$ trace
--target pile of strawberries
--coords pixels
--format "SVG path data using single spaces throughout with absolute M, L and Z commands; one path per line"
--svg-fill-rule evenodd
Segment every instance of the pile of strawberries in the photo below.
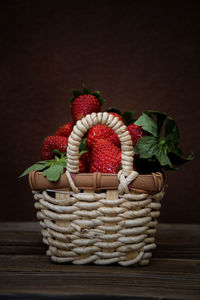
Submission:
M 117 173 L 121 166 L 121 147 L 119 139 L 112 129 L 105 125 L 98 124 L 90 129 L 84 138 L 84 148 L 80 149 L 79 173 L 93 172 L 112 173 Z M 46 137 L 43 143 L 41 151 L 41 158 L 43 161 L 53 159 L 55 155 L 55 150 L 57 150 L 61 153 L 65 153 L 68 142 L 68 138 L 71 133 L 76 122 L 88 114 L 95 112 L 100 112 L 103 101 L 100 92 L 91 93 L 84 85 L 83 87 L 83 91 L 73 91 L 74 96 L 71 100 L 71 113 L 73 122 L 68 122 L 59 127 L 54 136 L 50 136 Z M 138 140 L 146 134 L 139 125 L 131 124 L 127 127 L 132 138 L 133 144 L 135 146 Z M 124 121 L 120 114 L 110 111 L 109 113 L 119 118 L 123 123 Z
M 177 170 L 180 166 L 194 158 L 193 151 L 185 159 L 183 150 L 179 146 L 180 135 L 178 127 L 175 121 L 165 113 L 153 110 L 144 111 L 136 120 L 134 111 L 124 112 L 122 116 L 119 110 L 115 109 L 109 109 L 108 113 L 117 117 L 126 125 L 132 139 L 135 154 L 133 169 L 142 174 L 148 174 L 154 172 L 165 170 Z M 42 171 L 43 176 L 47 177 L 48 181 L 57 181 L 66 169 L 67 160 L 66 156 L 66 152 L 68 144 L 68 139 L 77 121 L 94 112 L 99 112 L 104 101 L 99 91 L 92 92 L 84 85 L 82 91 L 73 90 L 73 97 L 71 100 L 71 113 L 73 121 L 65 123 L 57 129 L 55 135 L 46 137 L 43 143 L 41 151 L 41 157 L 42 161 L 37 162 L 26 170 L 20 177 L 27 175 L 32 171 Z M 79 173 L 94 172 L 109 173 L 118 173 L 121 167 L 121 147 L 119 139 L 112 129 L 104 125 L 99 124 L 92 127 L 83 138 L 79 151 Z

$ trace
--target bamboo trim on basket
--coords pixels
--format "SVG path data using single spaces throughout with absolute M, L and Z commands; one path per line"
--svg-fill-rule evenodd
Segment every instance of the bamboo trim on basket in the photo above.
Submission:
M 118 189 L 119 181 L 117 174 L 92 173 L 81 173 L 77 174 L 74 174 L 74 182 L 79 190 L 93 190 L 97 191 Z M 147 192 L 151 194 L 161 191 L 164 183 L 163 177 L 162 173 L 159 172 L 146 175 L 138 175 L 134 181 L 129 184 L 129 190 L 137 192 Z M 57 190 L 61 191 L 61 190 L 65 191 L 70 190 L 70 185 L 65 174 L 62 174 L 60 178 L 57 182 L 50 182 L 47 178 L 43 176 L 42 172 L 31 171 L 29 174 L 29 184 L 31 189 L 36 191 L 37 190 Z

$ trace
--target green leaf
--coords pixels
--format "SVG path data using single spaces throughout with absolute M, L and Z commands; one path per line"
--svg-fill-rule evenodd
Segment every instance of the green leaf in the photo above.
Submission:
M 57 152 L 59 153 L 59 157 L 57 156 L 55 156 L 55 158 L 51 160 L 41 161 L 28 168 L 20 177 L 27 175 L 29 172 L 33 170 L 38 171 L 43 171 L 43 175 L 47 177 L 49 181 L 56 181 L 59 179 L 61 172 L 62 174 L 65 167 L 66 169 L 66 164 L 67 162 L 66 157 L 64 153 L 61 153 Z
M 163 123 L 165 120 L 167 116 L 167 114 L 166 113 L 152 110 L 149 110 L 144 112 L 151 117 L 154 116 L 156 116 L 157 120 L 158 133 L 162 132 L 161 131 L 161 130 Z
M 165 137 L 166 143 L 168 146 L 170 150 L 174 150 L 179 141 L 180 137 L 178 127 L 176 123 L 172 118 L 168 117 L 166 122 L 165 129 Z
M 31 166 L 22 173 L 19 177 L 20 178 L 27 175 L 32 171 L 35 170 L 33 171 L 37 171 L 45 169 L 46 165 L 41 162 L 39 162 Z
M 79 159 L 83 154 L 88 152 L 87 149 L 87 138 L 82 138 L 80 147 L 79 148 Z
M 134 152 L 137 154 L 139 154 L 140 158 L 149 158 L 153 156 L 157 148 L 158 142 L 158 138 L 157 138 L 153 136 L 145 136 L 141 138 L 140 138 L 137 143 L 135 147 L 134 148 Z
M 58 165 L 62 165 L 60 166 L 66 167 L 67 161 L 66 157 L 60 159 L 53 165 L 57 165 L 56 164 Z
M 79 152 L 85 151 L 87 147 L 87 138 L 82 138 L 81 143 L 79 148 Z
M 58 165 L 54 165 L 43 171 L 43 176 L 48 177 L 46 178 L 50 181 L 57 181 L 60 177 L 60 176 L 63 172 L 63 168 L 64 170 L 63 166 Z
M 183 151 L 177 146 L 180 138 L 179 131 L 176 122 L 172 118 L 168 117 L 165 113 L 161 113 L 154 111 L 147 111 L 146 117 L 144 113 L 135 123 L 135 124 L 143 127 L 143 129 L 154 135 L 156 134 L 156 127 L 152 124 L 153 119 L 149 116 L 154 115 L 157 117 L 157 129 L 160 128 L 161 129 L 164 121 L 167 118 L 165 126 L 165 137 L 160 137 L 159 132 L 157 137 L 155 136 L 146 136 L 138 140 L 135 148 L 134 149 L 136 154 L 140 154 L 138 155 L 138 162 L 136 158 L 137 167 L 141 168 L 145 168 L 145 163 L 149 163 L 148 164 L 147 170 L 152 169 L 152 170 L 161 168 L 165 168 L 165 170 L 174 170 L 178 167 L 186 162 L 191 160 L 194 158 L 194 154 L 192 153 L 186 158 L 183 157 Z M 153 161 L 156 159 L 155 164 Z
M 60 157 L 62 157 L 66 154 L 64 153 L 63 153 L 57 150 L 58 149 L 53 149 L 52 152 L 54 154 L 59 158 Z M 66 145 L 66 147 L 67 147 L 67 146 Z
M 119 114 L 121 117 L 121 113 L 118 109 L 114 107 L 110 107 L 107 111 L 107 112 L 111 112 Z
M 156 150 L 154 154 L 158 160 L 161 166 L 170 166 L 170 167 L 172 166 L 169 158 L 166 151 L 161 147 L 157 146 L 156 149 Z
M 49 163 L 53 160 L 45 160 L 37 162 L 37 164 L 46 164 L 44 165 L 51 164 Z
M 188 161 L 190 161 L 194 159 L 195 157 L 193 150 L 188 156 L 186 159 Z
M 160 139 L 157 138 L 153 136 L 145 136 L 141 138 L 140 138 L 134 148 L 135 153 L 138 154 L 139 154 L 140 158 L 146 159 L 149 158 L 153 159 L 154 155 L 156 157 L 162 167 L 167 165 L 171 166 L 171 165 L 170 161 L 167 155 L 166 149 L 164 144 L 160 144 Z
M 171 161 L 172 165 L 176 166 L 180 166 L 189 161 L 193 160 L 194 158 L 194 154 L 192 151 L 187 158 L 182 157 L 182 155 L 179 155 L 178 151 L 173 151 L 175 152 L 169 152 L 168 155 Z
M 157 125 L 151 117 L 144 113 L 137 119 L 137 121 L 133 124 L 140 126 L 142 126 L 143 130 L 144 130 L 152 134 L 153 136 L 157 137 L 158 135 L 158 129 Z
M 183 150 L 179 149 L 181 148 L 176 147 L 173 151 L 175 153 L 179 156 L 182 156 L 183 154 Z
M 136 118 L 135 119 L 136 112 L 134 111 L 126 111 L 128 112 L 124 112 L 122 116 L 122 117 L 124 121 L 127 126 L 135 122 Z

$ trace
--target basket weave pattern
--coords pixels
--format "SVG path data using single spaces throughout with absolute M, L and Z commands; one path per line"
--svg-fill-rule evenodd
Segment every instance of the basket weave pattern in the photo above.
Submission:
M 92 113 L 94 114 L 88 115 L 76 124 L 69 138 L 67 153 L 67 157 L 68 161 L 66 175 L 69 181 L 72 191 L 68 192 L 56 191 L 53 196 L 48 191 L 38 192 L 34 192 L 35 206 L 38 211 L 37 216 L 42 227 L 43 242 L 49 246 L 47 253 L 54 262 L 71 262 L 75 264 L 82 264 L 93 263 L 103 265 L 117 263 L 123 266 L 127 266 L 136 264 L 143 265 L 148 264 L 152 255 L 151 251 L 156 247 L 154 236 L 156 232 L 157 219 L 160 213 L 160 202 L 163 197 L 164 191 L 154 194 L 149 194 L 145 192 L 130 192 L 128 188 L 129 184 L 138 176 L 137 172 L 133 171 L 133 147 L 131 138 L 124 124 L 116 117 L 107 113 Z M 119 185 L 118 190 L 109 190 L 98 192 L 85 190 L 81 191 L 74 185 L 72 173 L 78 173 L 79 162 L 78 158 L 80 141 L 83 136 L 90 128 L 98 123 L 105 124 L 114 130 L 118 135 L 121 142 L 122 156 L 122 170 L 118 173 Z

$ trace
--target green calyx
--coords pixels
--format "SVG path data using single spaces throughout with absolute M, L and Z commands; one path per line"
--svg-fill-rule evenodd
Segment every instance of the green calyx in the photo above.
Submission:
M 121 116 L 121 114 L 122 116 L 121 111 L 114 107 L 109 107 L 107 111 L 108 113 L 111 112 L 116 113 Z
M 141 126 L 143 130 L 149 134 L 139 139 L 134 149 L 135 153 L 138 154 L 141 159 L 147 159 L 159 163 L 161 168 L 165 168 L 166 170 L 173 169 L 177 169 L 177 167 L 188 161 L 192 160 L 194 157 L 193 152 L 186 158 L 183 157 L 183 152 L 178 146 L 180 138 L 178 127 L 176 123 L 172 118 L 167 116 L 167 114 L 156 111 L 146 111 L 139 117 L 135 123 L 135 125 Z M 160 135 L 164 131 L 164 136 Z
M 89 95 L 87 94 L 95 96 L 99 101 L 101 105 L 103 105 L 105 101 L 105 100 L 102 96 L 100 92 L 101 91 L 96 91 L 92 92 L 88 89 L 86 85 L 83 84 L 82 87 L 82 91 L 76 90 L 77 89 L 72 89 L 72 92 L 73 96 L 70 100 L 70 104 L 72 105 L 72 104 L 75 99 L 81 95 Z

